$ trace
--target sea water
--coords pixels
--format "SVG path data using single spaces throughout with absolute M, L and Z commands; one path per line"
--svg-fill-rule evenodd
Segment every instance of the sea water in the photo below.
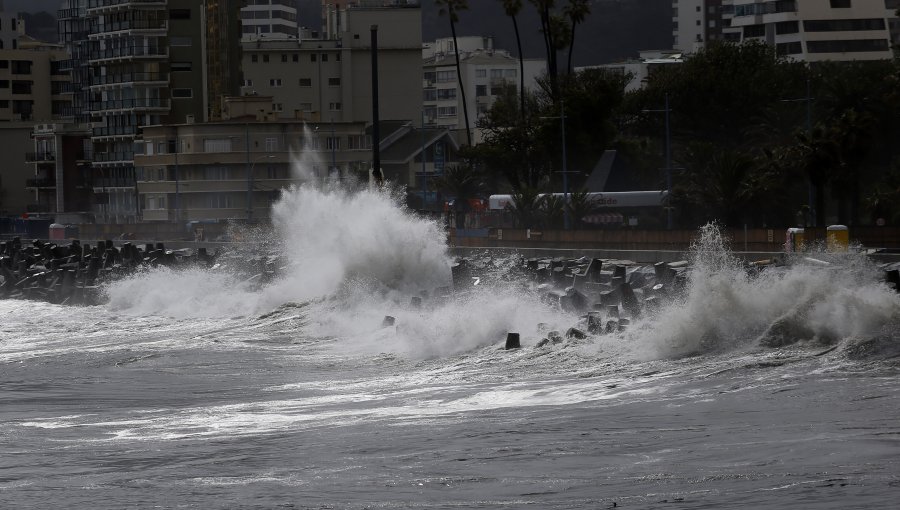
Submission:
M 93 307 L 69 307 L 10 299 L 0 303 L 0 508 L 703 508 L 897 508 L 900 492 L 900 299 L 869 263 L 851 256 L 751 276 L 733 259 L 715 227 L 702 230 L 684 295 L 620 333 L 535 347 L 549 329 L 564 331 L 580 318 L 547 304 L 509 269 L 515 261 L 499 258 L 483 264 L 495 277 L 445 293 L 437 290 L 450 285 L 449 260 L 441 228 L 399 207 L 389 192 L 306 185 L 287 191 L 273 209 L 274 233 L 258 241 L 285 260 L 276 278 L 264 285 L 224 269 L 154 269 L 106 285 L 107 304 Z M 522 334 L 522 350 L 502 349 L 508 330 Z M 397 318 L 394 326 L 381 325 L 386 314 Z M 411 297 L 424 295 L 422 306 L 411 306 Z

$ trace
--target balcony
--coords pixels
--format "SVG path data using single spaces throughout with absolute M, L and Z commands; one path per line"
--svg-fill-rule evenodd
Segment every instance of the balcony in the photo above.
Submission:
M 125 137 L 134 136 L 136 133 L 136 126 L 110 126 L 108 127 L 97 127 L 92 129 L 92 137 L 96 138 L 109 137 Z
M 111 113 L 118 110 L 155 110 L 159 109 L 164 110 L 168 110 L 170 106 L 169 99 L 151 98 L 138 98 L 136 99 L 114 100 L 92 102 L 90 106 L 91 111 L 95 113 Z
M 169 73 L 143 72 L 137 73 L 125 73 L 109 75 L 94 76 L 90 85 L 92 87 L 98 87 L 108 85 L 116 85 L 130 83 L 139 83 L 157 82 L 163 84 L 168 84 L 169 77 Z
M 132 161 L 134 157 L 134 152 L 118 151 L 120 152 L 98 152 L 94 154 L 93 162 L 98 163 L 128 161 Z
M 164 59 L 168 58 L 168 52 L 167 48 L 153 47 L 149 48 L 142 46 L 123 46 L 98 50 L 94 50 L 89 53 L 89 61 L 96 62 L 107 60 L 124 59 L 137 58 Z
M 44 152 L 36 152 L 26 153 L 26 162 L 30 163 L 47 162 L 54 162 L 56 158 L 53 152 L 46 151 Z
M 61 21 L 73 19 L 79 19 L 84 17 L 84 13 L 82 9 L 78 8 L 72 8 L 70 9 L 61 9 L 57 10 L 57 20 Z
M 150 7 L 157 6 L 163 9 L 166 5 L 166 0 L 89 0 L 86 7 L 88 11 L 105 9 L 108 10 L 114 10 L 120 7 Z
M 56 188 L 56 183 L 55 179 L 51 178 L 33 178 L 26 180 L 26 188 L 40 189 L 41 188 Z
M 135 183 L 133 179 L 119 178 L 95 178 L 92 184 L 95 192 L 101 192 L 108 188 L 135 188 Z
M 168 27 L 167 20 L 124 20 L 102 24 L 96 23 L 91 26 L 89 32 L 89 36 L 95 36 L 103 34 L 108 34 L 113 32 L 134 31 L 165 31 Z

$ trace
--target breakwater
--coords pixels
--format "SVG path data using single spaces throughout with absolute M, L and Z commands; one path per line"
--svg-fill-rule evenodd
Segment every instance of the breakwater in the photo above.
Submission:
M 211 266 L 216 258 L 204 248 L 175 250 L 167 250 L 163 243 L 147 243 L 143 247 L 127 242 L 117 247 L 109 240 L 91 244 L 73 240 L 66 244 L 58 244 L 37 240 L 23 242 L 18 236 L 9 241 L 0 242 L 0 298 L 37 299 L 59 304 L 77 304 L 90 305 L 99 303 L 103 300 L 101 283 L 125 276 L 139 269 L 160 266 L 174 267 L 192 265 Z

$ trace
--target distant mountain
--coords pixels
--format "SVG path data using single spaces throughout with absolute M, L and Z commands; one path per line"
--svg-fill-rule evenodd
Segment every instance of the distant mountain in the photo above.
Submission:
M 577 27 L 574 60 L 575 66 L 602 64 L 637 56 L 640 50 L 672 48 L 671 0 L 594 0 L 591 14 L 583 24 Z M 515 36 L 511 20 L 504 14 L 500 0 L 477 0 L 469 2 L 469 10 L 460 12 L 456 35 L 477 35 L 494 36 L 495 48 L 506 49 L 517 56 Z M 538 14 L 530 3 L 525 1 L 518 21 L 525 57 L 546 57 Z M 426 41 L 451 36 L 448 19 L 439 15 L 433 0 L 422 0 L 423 12 L 423 37 Z

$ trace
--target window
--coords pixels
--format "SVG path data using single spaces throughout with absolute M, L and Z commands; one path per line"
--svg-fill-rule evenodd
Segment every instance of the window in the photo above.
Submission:
M 331 86 L 340 86 L 341 84 L 341 79 L 338 77 L 333 77 L 328 79 L 328 85 Z
M 323 53 L 321 56 L 321 61 L 323 62 L 327 62 L 328 60 L 328 54 Z
M 455 88 L 451 89 L 437 89 L 437 96 L 438 100 L 452 100 L 456 99 L 457 93 L 456 89 Z
M 9 88 L 10 84 L 9 80 L 0 80 L 0 88 L 4 89 Z
M 476 85 L 476 97 L 482 97 L 487 96 L 487 89 L 486 85 Z
M 145 209 L 150 210 L 165 210 L 167 206 L 166 194 L 146 194 L 146 204 Z
M 492 79 L 496 79 L 503 78 L 503 69 L 491 69 L 490 72 L 490 76 Z
M 455 80 L 455 71 L 437 71 L 436 74 L 437 82 L 450 82 Z
M 190 9 L 169 9 L 169 18 L 173 20 L 187 20 L 191 19 L 191 13 Z
M 282 112 L 283 110 L 283 103 L 273 103 L 273 111 L 276 112 Z
M 437 94 L 436 89 L 424 89 L 423 92 L 423 100 L 426 101 L 436 101 L 437 99 Z
M 207 166 L 203 168 L 203 178 L 206 180 L 229 180 L 229 173 L 227 167 L 217 166 Z
M 438 117 L 448 117 L 457 115 L 457 108 L 454 106 L 450 107 L 438 107 Z
M 807 41 L 807 51 L 810 53 L 834 53 L 857 52 L 870 52 L 889 51 L 889 45 L 887 39 L 858 39 L 854 40 L 836 40 L 814 41 Z
M 851 8 L 851 0 L 830 0 L 830 7 L 833 8 Z
M 311 112 L 312 110 L 312 103 L 299 103 L 299 109 L 304 112 Z
M 339 102 L 331 102 L 333 103 L 329 103 L 329 110 L 332 111 L 338 111 L 342 110 L 342 104 Z
M 802 46 L 800 41 L 796 41 L 794 42 L 784 43 L 780 43 L 776 44 L 776 50 L 777 54 L 782 55 L 793 55 L 802 53 Z
M 264 54 L 263 57 L 263 61 L 264 63 L 268 63 L 270 60 L 269 56 L 268 54 Z
M 316 62 L 317 60 L 317 54 L 313 53 L 311 54 L 310 55 L 310 61 L 312 62 Z
M 251 62 L 256 63 L 258 62 L 258 55 L 256 54 L 251 54 Z
M 516 78 L 517 76 L 517 70 L 515 69 L 508 69 L 504 70 L 504 77 L 509 78 Z
M 785 21 L 775 23 L 775 30 L 777 35 L 799 33 L 799 21 Z
M 173 62 L 169 65 L 172 72 L 188 72 L 192 71 L 192 62 Z
M 292 62 L 296 63 L 299 62 L 299 55 L 297 54 L 293 54 L 292 57 Z
M 232 152 L 232 144 L 230 138 L 225 138 L 223 139 L 208 139 L 204 140 L 204 152 L 211 153 L 228 152 Z
M 808 32 L 856 31 L 881 30 L 885 30 L 885 20 L 881 18 L 873 19 L 851 19 L 829 20 L 804 20 L 804 30 Z
M 265 140 L 265 148 L 266 152 L 274 152 L 278 150 L 278 139 L 274 137 L 267 137 Z
M 207 202 L 207 207 L 212 208 L 217 208 L 221 209 L 234 207 L 234 199 L 231 194 L 223 193 L 209 193 L 206 198 Z
M 169 46 L 176 47 L 189 47 L 193 45 L 192 37 L 188 36 L 171 36 L 169 39 Z
M 282 85 L 282 79 L 278 78 L 272 78 L 274 79 L 270 79 L 269 83 L 271 87 L 281 87 Z
M 299 81 L 299 86 L 302 87 L 311 87 L 311 79 L 309 78 L 300 78 Z
M 243 86 L 247 87 L 251 87 L 253 86 L 253 82 L 252 79 L 244 79 L 243 82 Z
M 326 150 L 341 150 L 340 143 L 340 137 L 326 137 Z
M 171 90 L 171 94 L 172 98 L 193 98 L 192 89 L 186 88 L 177 88 Z
M 338 62 L 342 61 L 341 60 L 341 53 L 339 52 L 335 54 L 335 60 Z
M 281 56 L 281 60 L 283 63 L 287 63 L 288 61 L 288 56 L 286 54 L 282 54 Z
M 765 24 L 759 24 L 757 25 L 749 25 L 744 27 L 743 34 L 744 38 L 761 37 L 765 36 Z
M 487 76 L 487 70 L 485 69 L 476 69 L 476 78 L 486 78 Z

